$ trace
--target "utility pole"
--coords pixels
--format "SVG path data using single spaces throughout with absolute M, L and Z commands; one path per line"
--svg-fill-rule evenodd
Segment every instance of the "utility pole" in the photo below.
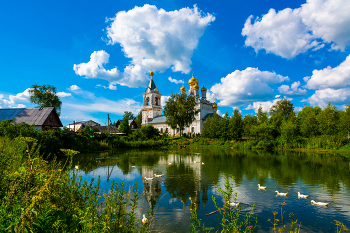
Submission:
M 107 125 L 108 129 L 108 133 L 110 133 L 109 128 L 109 113 L 108 115 L 108 120 Z
M 76 122 L 74 118 L 74 133 L 75 131 L 75 122 Z

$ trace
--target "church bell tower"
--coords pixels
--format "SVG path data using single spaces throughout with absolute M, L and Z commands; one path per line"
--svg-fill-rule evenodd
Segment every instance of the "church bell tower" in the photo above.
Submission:
M 154 74 L 152 70 L 151 70 L 150 74 L 151 78 L 149 83 L 144 94 L 143 95 L 143 105 L 141 111 L 142 109 L 142 125 L 146 125 L 148 121 L 155 117 L 159 115 L 162 115 L 161 98 L 161 94 L 159 94 L 159 91 L 155 84 L 153 80 L 153 76 Z

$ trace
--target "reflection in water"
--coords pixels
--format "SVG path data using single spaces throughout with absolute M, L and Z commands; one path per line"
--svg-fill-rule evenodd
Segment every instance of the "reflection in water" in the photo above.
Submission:
M 219 217 L 206 217 L 205 214 L 215 210 L 213 203 L 209 197 L 216 196 L 217 200 L 222 201 L 217 192 L 214 184 L 223 185 L 224 176 L 234 177 L 234 192 L 238 192 L 238 201 L 243 203 L 243 212 L 248 211 L 253 204 L 257 204 L 256 211 L 260 219 L 259 224 L 259 230 L 266 231 L 271 231 L 271 226 L 267 224 L 267 219 L 273 217 L 270 212 L 280 210 L 279 202 L 285 202 L 286 219 L 290 212 L 295 213 L 297 218 L 302 221 L 304 230 L 323 231 L 335 228 L 330 222 L 336 220 L 342 221 L 345 225 L 350 226 L 350 164 L 348 160 L 336 155 L 324 154 L 310 154 L 293 152 L 271 153 L 260 151 L 244 151 L 228 150 L 201 149 L 197 150 L 182 150 L 174 152 L 162 151 L 132 151 L 82 155 L 74 158 L 74 165 L 78 165 L 84 180 L 100 175 L 105 191 L 108 191 L 112 178 L 118 183 L 122 182 L 132 186 L 136 181 L 143 184 L 137 188 L 148 204 L 142 208 L 149 208 L 156 213 L 155 224 L 157 230 L 166 229 L 179 232 L 188 232 L 190 209 L 197 207 L 199 216 L 207 225 L 215 228 L 219 227 Z M 328 208 L 313 206 L 309 202 L 313 199 L 330 203 Z M 310 195 L 308 200 L 298 200 L 297 192 Z M 276 197 L 275 190 L 288 193 L 288 197 Z M 266 191 L 257 190 L 257 183 L 268 187 Z M 154 174 L 162 174 L 162 177 L 154 177 Z M 154 179 L 143 179 L 145 177 Z

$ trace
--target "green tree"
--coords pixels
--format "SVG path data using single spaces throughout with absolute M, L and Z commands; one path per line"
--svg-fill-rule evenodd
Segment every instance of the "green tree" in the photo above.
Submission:
M 240 111 L 236 108 L 232 116 L 229 121 L 229 137 L 233 139 L 241 138 L 242 136 L 243 129 L 242 118 Z
M 319 106 L 311 107 L 313 106 L 305 106 L 302 110 L 298 112 L 298 116 L 300 125 L 300 132 L 303 136 L 304 137 L 312 137 L 318 135 L 319 135 L 319 131 L 317 118 L 319 114 L 322 110 Z
M 203 124 L 203 128 L 202 133 L 203 136 L 209 138 L 219 138 L 220 133 L 220 117 L 219 115 L 215 113 L 213 116 L 209 116 L 205 121 Z
M 35 84 L 31 86 L 33 87 L 29 90 L 30 95 L 31 94 L 30 98 L 30 102 L 37 105 L 36 107 L 40 108 L 47 107 L 54 107 L 58 115 L 60 115 L 62 103 L 57 95 L 56 91 L 56 87 L 49 85 L 47 85 L 39 86 Z
M 261 105 L 260 105 L 258 109 L 258 112 L 256 118 L 257 116 L 257 120 L 259 124 L 264 123 L 268 121 L 268 116 L 267 112 L 263 112 Z
M 118 128 L 121 133 L 127 133 L 127 134 L 131 133 L 131 127 L 130 127 L 128 122 L 129 120 L 129 115 L 127 113 L 129 112 L 125 112 L 123 118 L 123 119 L 120 125 L 119 124 L 119 128 Z
M 160 134 L 159 130 L 152 125 L 147 125 L 143 127 L 141 127 L 141 132 L 144 137 L 148 139 L 153 139 L 151 138 L 159 137 L 160 135 Z
M 284 119 L 282 122 L 281 127 L 281 139 L 286 143 L 290 143 L 294 140 L 299 136 L 299 132 L 298 121 L 297 117 L 295 116 L 290 115 L 288 120 Z
M 230 119 L 227 112 L 220 118 L 219 119 L 219 125 L 218 123 L 219 128 L 217 132 L 217 136 L 218 138 L 222 138 L 227 140 L 229 137 L 229 125 Z
M 282 123 L 283 120 L 288 120 L 289 116 L 291 115 L 295 115 L 293 105 L 290 100 L 284 99 L 278 101 L 271 107 L 269 112 L 271 116 L 271 119 L 270 119 L 276 132 L 280 133 L 280 127 Z
M 136 117 L 135 120 L 136 123 L 138 128 L 140 128 L 142 123 L 142 111 L 140 111 Z
M 259 125 L 258 124 L 257 116 L 252 116 L 249 114 L 248 114 L 244 116 L 243 121 L 243 136 L 247 137 L 251 137 L 254 136 L 253 131 L 252 132 L 253 126 Z
M 326 135 L 335 135 L 338 133 L 339 129 L 338 124 L 339 126 L 339 118 L 340 120 L 338 109 L 337 111 L 336 106 L 331 104 L 331 101 L 322 111 L 318 116 L 319 129 L 320 129 L 321 134 Z
M 172 94 L 166 103 L 164 108 L 163 113 L 166 117 L 166 124 L 167 124 L 173 129 L 179 128 L 181 132 L 183 131 L 185 127 L 189 127 L 192 122 L 196 119 L 195 117 L 198 113 L 199 111 L 195 109 L 196 103 L 195 97 L 192 95 L 187 96 L 186 94 Z
M 128 111 L 124 111 L 124 113 L 123 117 L 127 117 L 129 121 L 130 120 L 134 120 L 135 118 L 134 114 L 133 113 Z

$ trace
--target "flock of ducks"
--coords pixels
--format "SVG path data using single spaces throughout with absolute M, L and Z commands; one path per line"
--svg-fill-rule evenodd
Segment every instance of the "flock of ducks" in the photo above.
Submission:
M 311 204 L 322 206 L 328 206 L 329 203 L 321 202 L 317 202 L 313 200 L 311 200 Z M 278 191 L 275 191 L 277 196 L 287 196 L 288 193 L 282 193 Z M 299 193 L 301 192 L 298 192 L 298 198 L 308 198 L 309 195 L 304 195 Z M 262 186 L 259 184 L 258 183 L 258 187 L 259 191 L 261 189 L 266 190 L 266 186 Z

